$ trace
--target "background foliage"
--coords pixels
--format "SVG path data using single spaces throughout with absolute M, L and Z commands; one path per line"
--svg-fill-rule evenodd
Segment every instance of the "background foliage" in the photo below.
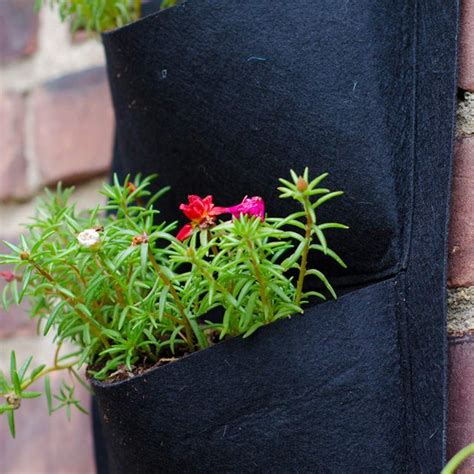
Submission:
M 141 15 L 141 0 L 35 0 L 35 7 L 38 10 L 47 5 L 57 8 L 62 20 L 70 20 L 74 31 L 80 29 L 84 29 L 90 32 L 99 33 L 117 28 L 123 26 L 139 19 Z M 180 2 L 180 0 L 162 0 L 161 7 L 163 9 L 174 6 Z

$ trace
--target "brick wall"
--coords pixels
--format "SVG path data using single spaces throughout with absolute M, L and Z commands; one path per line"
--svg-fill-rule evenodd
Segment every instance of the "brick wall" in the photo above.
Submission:
M 19 225 L 34 213 L 34 198 L 45 185 L 54 184 L 59 180 L 76 186 L 78 207 L 92 206 L 97 200 L 96 192 L 108 171 L 112 148 L 113 116 L 104 68 L 103 50 L 99 41 L 88 39 L 73 39 L 67 25 L 61 24 L 56 13 L 45 10 L 38 17 L 33 10 L 34 0 L 0 0 L 0 239 L 18 240 Z M 17 416 L 17 439 L 11 440 L 4 418 L 0 419 L 0 472 L 4 474 L 22 473 L 81 474 L 94 473 L 93 450 L 90 417 L 73 411 L 72 421 L 68 422 L 64 412 L 55 413 L 49 420 L 45 399 L 27 400 Z M 0 308 L 0 369 L 6 370 L 10 349 L 15 349 L 20 361 L 33 354 L 37 363 L 51 363 L 53 355 L 50 341 L 35 336 L 35 326 L 27 317 L 25 308 L 13 309 L 6 312 Z M 88 405 L 89 396 L 82 391 L 80 398 Z M 53 386 L 58 384 L 62 376 L 52 378 Z
M 15 241 L 18 235 L 19 226 L 34 210 L 33 198 L 46 185 L 61 181 L 78 186 L 77 199 L 79 206 L 88 206 L 96 197 L 95 192 L 108 171 L 112 140 L 113 118 L 103 65 L 104 61 L 101 44 L 96 40 L 72 39 L 67 26 L 60 24 L 55 13 L 44 10 L 38 18 L 32 11 L 33 0 L 0 0 L 0 238 Z M 453 182 L 449 250 L 450 419 L 448 443 L 450 456 L 474 437 L 473 395 L 474 367 L 474 0 L 464 0 L 463 4 L 459 59 L 460 64 L 459 89 L 458 128 Z M 32 472 L 65 473 L 93 473 L 92 446 L 89 418 L 76 412 L 69 424 L 61 411 L 48 420 L 44 399 L 30 401 L 19 413 L 17 440 L 11 441 L 4 425 L 0 426 L 0 472 L 7 474 Z M 0 368 L 5 368 L 10 348 L 15 348 L 20 358 L 33 354 L 39 361 L 48 362 L 52 356 L 50 342 L 35 337 L 35 328 L 27 319 L 25 309 L 12 309 L 7 313 L 0 309 Z
M 461 0 L 461 28 L 459 42 L 459 60 L 457 127 L 452 187 L 451 213 L 449 239 L 448 305 L 449 363 L 449 409 L 448 432 L 448 458 L 469 443 L 474 441 L 474 0 Z M 474 473 L 474 456 L 462 465 L 458 472 Z

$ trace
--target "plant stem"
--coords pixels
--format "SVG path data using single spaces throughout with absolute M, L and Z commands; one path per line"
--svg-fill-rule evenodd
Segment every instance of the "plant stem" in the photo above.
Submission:
M 443 470 L 441 474 L 454 474 L 459 466 L 470 456 L 474 455 L 474 443 L 471 443 L 462 449 L 452 457 L 448 463 Z
M 62 298 L 70 304 L 74 309 L 79 317 L 89 326 L 91 331 L 102 343 L 106 347 L 110 347 L 108 340 L 104 338 L 104 337 L 97 328 L 87 315 L 77 308 L 78 302 L 72 298 L 61 293 L 60 291 L 56 290 L 56 294 Z M 39 273 L 51 283 L 57 286 L 57 283 L 50 273 L 45 270 L 37 263 L 30 259 L 30 262 Z
M 160 266 L 156 260 L 150 248 L 148 246 L 148 256 L 156 272 L 165 285 L 169 288 L 171 296 L 175 302 L 179 312 L 180 312 L 186 335 L 188 346 L 191 351 L 195 351 L 195 346 L 193 343 L 193 331 L 184 307 L 174 286 L 168 278 L 163 272 Z
M 193 256 L 191 260 L 192 264 L 195 265 L 199 272 L 211 283 L 215 285 L 217 289 L 231 301 L 232 305 L 235 309 L 239 311 L 243 311 L 236 303 L 234 297 L 230 291 L 219 283 L 206 269 L 202 267 L 199 261 Z
M 308 257 L 310 247 L 311 243 L 312 227 L 313 223 L 311 215 L 308 211 L 307 206 L 312 205 L 305 196 L 304 204 L 304 208 L 306 217 L 305 236 L 305 243 L 301 257 L 300 269 L 295 297 L 295 303 L 298 307 L 301 301 L 303 289 L 304 282 L 306 274 Z
M 195 346 L 193 342 L 193 331 L 184 307 L 175 288 L 170 280 L 166 276 L 154 256 L 149 246 L 148 247 L 148 256 L 158 276 L 169 289 L 172 296 L 182 317 L 182 323 L 184 327 L 186 338 L 184 338 L 191 352 L 195 351 Z M 129 216 L 126 202 L 121 202 L 121 209 L 126 219 L 131 223 L 133 227 L 137 227 L 135 223 Z M 138 19 L 140 16 L 141 4 L 141 0 L 135 0 L 136 10 L 138 14 Z M 136 6 L 138 1 L 138 7 Z
M 266 323 L 270 322 L 272 318 L 273 314 L 271 305 L 269 303 L 266 292 L 266 285 L 264 279 L 263 279 L 256 259 L 254 253 L 255 249 L 253 243 L 250 239 L 246 238 L 247 247 L 249 251 L 249 255 L 250 261 L 256 277 L 259 287 L 259 291 L 262 303 L 264 310 L 264 318 Z
M 217 256 L 218 254 L 218 250 L 215 244 L 211 246 L 211 251 L 213 252 L 214 256 Z M 207 239 L 210 240 L 211 240 L 212 236 L 210 231 L 211 230 L 207 229 Z
M 78 362 L 79 361 L 75 361 L 75 362 L 65 365 L 59 365 L 55 363 L 52 367 L 46 368 L 44 369 L 38 374 L 33 378 L 23 383 L 21 386 L 22 391 L 25 390 L 31 385 L 39 379 L 50 373 L 61 370 L 68 370 L 75 366 Z
M 163 312 L 164 316 L 172 321 L 176 324 L 181 324 L 181 322 L 176 318 L 174 316 L 167 312 Z M 183 340 L 189 345 L 189 342 L 186 336 L 181 333 L 181 331 L 178 333 Z
M 115 281 L 115 288 L 119 305 L 123 307 L 126 303 L 125 304 L 124 294 L 122 289 L 120 285 L 120 281 L 114 273 L 109 271 L 108 266 L 107 268 L 107 263 L 103 255 L 99 251 L 95 256 L 95 260 L 98 267 L 103 269 L 105 274 L 110 277 Z
M 68 263 L 68 264 L 75 273 L 85 288 L 86 284 L 86 283 L 79 270 L 75 265 Z
M 54 356 L 54 366 L 57 366 L 59 361 L 59 353 L 62 346 L 62 342 L 59 342 L 57 345 L 57 347 Z
M 135 19 L 136 20 L 140 19 L 141 15 L 141 0 L 134 0 Z

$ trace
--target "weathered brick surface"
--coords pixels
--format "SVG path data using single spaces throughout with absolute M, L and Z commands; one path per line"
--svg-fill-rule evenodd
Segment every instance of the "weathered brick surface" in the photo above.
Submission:
M 11 198 L 24 196 L 27 192 L 26 176 L 25 141 L 24 137 L 25 109 L 24 98 L 19 94 L 11 92 L 5 93 L 0 93 L 0 201 Z
M 474 287 L 468 288 L 456 288 L 448 290 L 448 334 L 455 336 L 460 336 L 472 333 L 474 334 Z
M 474 136 L 472 137 L 465 137 L 457 141 L 455 149 L 455 156 L 452 187 L 451 212 L 449 242 L 449 265 L 448 282 L 450 287 L 463 287 L 474 286 Z
M 458 102 L 457 113 L 457 132 L 458 136 L 474 135 L 474 93 L 464 92 L 462 99 Z
M 463 0 L 461 10 L 461 30 L 459 44 L 459 86 L 465 90 L 474 91 L 474 0 Z
M 461 449 L 474 441 L 474 335 L 462 337 L 457 337 L 449 339 L 449 396 L 448 419 L 448 460 Z M 469 460 L 465 461 L 458 471 L 455 471 L 460 474 L 474 473 L 474 457 L 471 456 Z
M 0 0 L 0 63 L 10 61 L 30 55 L 36 51 L 37 45 L 38 19 L 33 7 L 34 2 L 31 0 Z
M 45 84 L 33 92 L 32 101 L 34 117 L 34 134 L 35 152 L 42 181 L 47 184 L 56 182 L 60 180 L 66 183 L 75 182 L 106 172 L 110 166 L 113 130 L 113 112 L 104 68 L 94 68 L 63 77 Z
M 11 439 L 4 416 L 0 421 L 0 473 L 5 474 L 91 474 L 95 473 L 91 428 L 91 416 L 83 414 L 76 410 L 72 411 L 71 422 L 67 420 L 65 411 L 61 410 L 49 416 L 47 412 L 46 399 L 42 397 L 37 399 L 25 400 L 22 407 L 16 413 L 16 439 Z M 77 398 L 84 402 L 83 404 L 88 410 L 90 396 L 80 385 L 77 389 Z M 60 380 L 68 375 L 59 373 L 51 375 L 53 391 L 60 385 Z M 42 383 L 36 389 L 43 390 Z
M 36 322 L 30 319 L 28 315 L 28 310 L 26 305 L 19 307 L 10 307 L 7 312 L 1 305 L 0 308 L 0 341 L 9 338 L 21 336 L 31 336 L 36 334 Z M 3 284 L 0 282 L 0 291 L 2 291 Z
M 100 58 L 92 61 L 87 56 L 91 50 L 100 51 L 100 45 L 90 49 L 85 42 L 68 44 L 67 36 L 59 45 L 60 54 L 51 38 L 62 38 L 57 13 L 45 8 L 41 15 L 42 39 L 38 46 L 40 50 L 33 60 L 16 61 L 36 52 L 38 27 L 38 17 L 33 10 L 33 0 L 0 0 L 0 202 L 0 231 L 0 238 L 15 242 L 18 238 L 18 223 L 26 220 L 35 211 L 33 202 L 4 202 L 16 198 L 26 199 L 35 190 L 29 187 L 55 182 L 60 179 L 67 182 L 73 182 L 102 174 L 108 169 L 111 153 L 113 118 L 104 68 L 76 73 L 42 85 L 45 77 L 56 77 L 100 62 Z M 10 439 L 5 417 L 0 417 L 0 474 L 23 474 L 44 473 L 59 474 L 74 473 L 83 474 L 94 473 L 91 418 L 73 410 L 72 422 L 67 421 L 64 410 L 48 417 L 45 398 L 27 400 L 17 413 L 17 440 Z M 13 348 L 17 351 L 20 362 L 30 355 L 34 355 L 37 364 L 51 361 L 54 348 L 45 337 L 34 337 L 36 323 L 28 319 L 26 306 L 18 308 L 0 309 L 0 369 L 8 368 L 8 355 Z M 89 207 L 98 200 L 95 191 L 99 182 L 94 181 L 92 186 L 79 186 L 80 201 Z M 89 395 L 78 387 L 82 401 L 89 406 Z M 53 386 L 58 386 L 60 379 L 67 374 L 53 375 Z M 24 91 L 24 94 L 5 92 L 5 88 Z M 8 68 L 1 68 L 8 61 Z

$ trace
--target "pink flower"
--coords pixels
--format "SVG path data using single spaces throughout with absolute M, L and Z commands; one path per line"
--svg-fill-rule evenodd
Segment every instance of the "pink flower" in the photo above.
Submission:
M 215 224 L 215 217 L 220 214 L 221 214 L 227 211 L 222 208 L 213 206 L 213 198 L 210 194 L 204 198 L 194 195 L 188 195 L 188 204 L 181 204 L 179 207 L 191 222 L 183 226 L 177 235 L 177 239 L 182 241 L 188 238 L 196 227 L 204 229 Z
M 258 196 L 255 196 L 250 198 L 246 197 L 243 199 L 242 203 L 231 207 L 225 208 L 225 211 L 231 213 L 233 216 L 238 218 L 242 215 L 246 215 L 255 216 L 259 218 L 263 221 L 265 217 L 265 206 L 264 202 L 262 198 Z
M 4 279 L 4 281 L 8 282 L 8 283 L 13 281 L 17 278 L 14 273 L 13 273 L 10 271 L 1 271 L 0 273 L 0 277 Z
M 216 222 L 215 218 L 219 215 L 229 213 L 238 218 L 242 215 L 247 215 L 259 217 L 263 222 L 265 215 L 265 207 L 263 199 L 257 195 L 251 198 L 245 197 L 240 204 L 226 208 L 213 206 L 213 198 L 210 194 L 204 198 L 194 195 L 188 195 L 188 204 L 181 204 L 179 207 L 180 209 L 190 221 L 181 228 L 177 235 L 177 239 L 183 241 L 188 238 L 196 227 L 203 229 L 213 226 Z

